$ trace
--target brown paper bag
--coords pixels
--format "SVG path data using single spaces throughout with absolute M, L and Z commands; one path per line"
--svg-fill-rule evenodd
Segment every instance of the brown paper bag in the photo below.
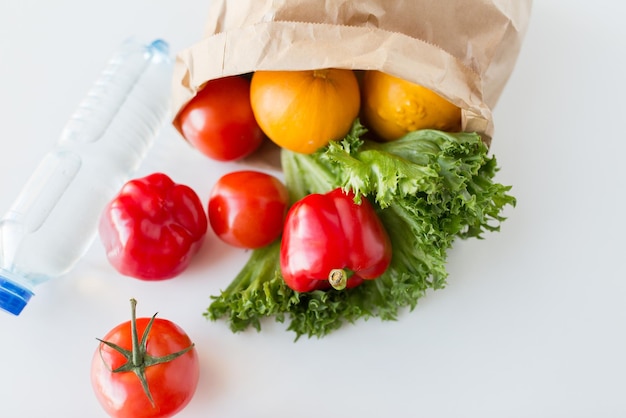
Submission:
M 226 76 L 243 74 L 259 70 L 301 70 L 333 67 L 364 70 L 376 69 L 430 88 L 462 109 L 462 130 L 480 132 L 489 144 L 494 131 L 492 111 L 513 69 L 527 26 L 532 0 L 314 0 L 212 0 L 204 39 L 178 53 L 174 73 L 173 99 L 175 116 L 208 80 Z

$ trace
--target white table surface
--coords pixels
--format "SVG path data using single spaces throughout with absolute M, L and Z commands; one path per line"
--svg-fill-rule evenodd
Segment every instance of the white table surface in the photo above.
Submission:
M 233 335 L 223 322 L 211 323 L 202 316 L 211 296 L 226 286 L 248 256 L 209 237 L 198 260 L 186 274 L 169 282 L 146 283 L 119 276 L 109 267 L 98 240 L 71 274 L 43 285 L 20 317 L 0 314 L 0 417 L 105 417 L 92 392 L 89 380 L 90 361 L 97 342 L 112 326 L 129 319 L 129 297 L 138 298 L 138 315 L 148 316 L 156 312 L 182 326 L 197 344 L 202 366 L 198 392 L 180 417 L 262 418 L 267 417 L 478 417 L 482 418 L 521 417 L 626 417 L 626 217 L 626 184 L 623 166 L 626 153 L 626 81 L 626 7 L 615 1 L 537 0 L 517 67 L 495 110 L 496 133 L 492 149 L 501 167 L 497 180 L 512 185 L 519 206 L 509 211 L 501 232 L 480 241 L 459 242 L 449 254 L 449 286 L 425 297 L 414 312 L 402 314 L 396 323 L 373 320 L 345 328 L 321 340 L 304 338 L 296 343 L 282 325 L 269 323 L 261 334 L 254 331 Z M 61 129 L 116 47 L 131 34 L 146 40 L 163 37 L 175 51 L 193 43 L 201 37 L 209 1 L 117 0 L 106 2 L 11 0 L 0 2 L 0 213 L 7 209 L 31 171 L 56 140 Z M 160 170 L 189 185 L 205 199 L 215 179 L 235 166 L 211 162 L 194 151 L 168 125 L 141 169 L 143 173 Z

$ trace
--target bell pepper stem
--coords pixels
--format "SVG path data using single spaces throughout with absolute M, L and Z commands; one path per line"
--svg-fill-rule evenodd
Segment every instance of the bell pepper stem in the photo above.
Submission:
M 347 284 L 348 278 L 348 272 L 343 269 L 332 269 L 329 274 L 328 280 L 332 287 L 337 290 L 341 290 L 345 289 Z

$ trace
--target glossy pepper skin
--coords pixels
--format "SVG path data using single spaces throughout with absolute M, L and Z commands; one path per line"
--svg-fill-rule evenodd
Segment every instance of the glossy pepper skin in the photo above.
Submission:
M 359 285 L 363 280 L 375 279 L 385 272 L 391 260 L 391 244 L 388 235 L 374 209 L 366 198 L 362 198 L 360 204 L 354 203 L 354 193 L 346 193 L 339 188 L 325 194 L 311 194 L 297 202 L 290 208 L 286 218 L 281 244 L 280 259 L 281 272 L 287 285 L 292 289 L 299 292 L 305 292 L 333 287 L 339 290 Z
M 175 277 L 187 268 L 193 256 L 200 249 L 207 231 L 208 222 L 202 202 L 196 193 L 188 186 L 176 183 L 164 173 L 155 173 L 145 177 L 134 179 L 126 183 L 115 198 L 106 206 L 99 223 L 99 235 L 111 263 L 121 274 L 143 280 L 161 280 Z

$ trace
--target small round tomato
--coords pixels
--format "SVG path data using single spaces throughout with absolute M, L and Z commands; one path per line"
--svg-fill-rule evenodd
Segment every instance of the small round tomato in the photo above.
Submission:
M 268 138 L 280 146 L 295 152 L 309 154 L 326 145 L 329 141 L 342 139 L 349 131 L 359 112 L 360 104 L 359 86 L 355 73 L 348 69 L 329 68 L 325 69 L 298 71 L 257 71 L 252 75 L 250 99 L 256 119 Z
M 197 352 L 189 337 L 179 326 L 168 320 L 157 318 L 135 318 L 136 301 L 131 298 L 132 319 L 115 327 L 102 339 L 92 358 L 91 369 L 91 381 L 96 397 L 106 412 L 113 418 L 162 418 L 171 417 L 182 410 L 191 400 L 197 388 L 200 370 Z
M 274 176 L 258 171 L 245 170 L 229 173 L 219 179 L 212 190 L 209 200 L 208 209 L 209 222 L 216 235 L 225 242 L 233 246 L 250 249 L 259 248 L 269 244 L 280 236 L 285 218 L 289 200 L 289 194 L 284 184 Z
M 264 135 L 256 121 L 250 103 L 250 82 L 242 76 L 232 76 L 208 81 L 191 101 L 180 112 L 175 123 L 183 136 L 190 144 L 206 156 L 219 161 L 232 161 L 240 159 L 254 152 L 262 143 Z

